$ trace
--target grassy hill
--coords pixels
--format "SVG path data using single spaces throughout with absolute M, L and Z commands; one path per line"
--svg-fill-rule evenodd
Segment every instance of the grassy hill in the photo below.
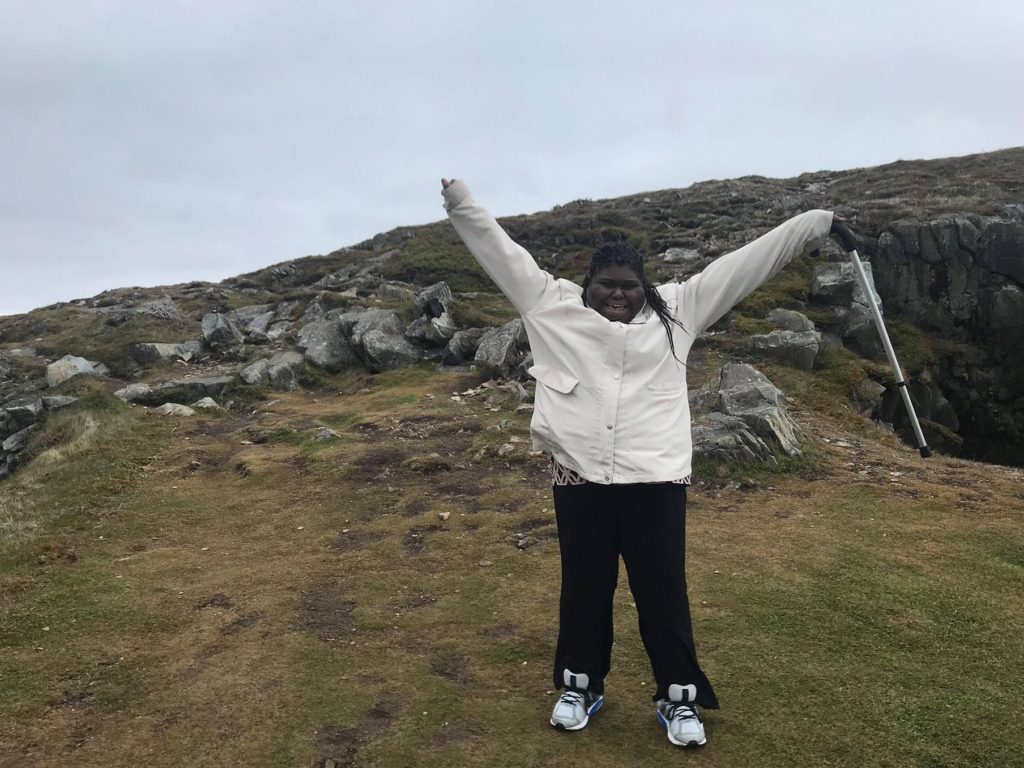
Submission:
M 654 721 L 651 678 L 624 573 L 616 599 L 616 642 L 605 708 L 585 731 L 565 735 L 548 727 L 559 583 L 558 547 L 545 458 L 530 452 L 527 414 L 513 394 L 472 371 L 439 372 L 428 364 L 383 374 L 310 372 L 295 393 L 238 390 L 230 412 L 167 419 L 112 398 L 113 383 L 76 378 L 59 389 L 82 400 L 49 416 L 32 440 L 33 461 L 0 484 L 0 768 L 75 766 L 633 766 L 696 761 L 705 766 L 843 766 L 1011 768 L 1024 765 L 1024 471 L 941 456 L 926 459 L 853 411 L 847 401 L 852 385 L 880 373 L 878 365 L 836 349 L 818 372 L 758 364 L 793 399 L 789 411 L 811 439 L 805 458 L 777 469 L 702 466 L 689 499 L 689 587 L 699 654 L 723 704 L 706 717 L 709 743 L 694 754 L 671 747 Z M 900 210 L 926 216 L 945 210 L 997 210 L 1006 199 L 1021 199 L 1024 151 L 775 180 L 748 178 L 607 201 L 582 201 L 504 223 L 549 267 L 571 277 L 596 238 L 622 236 L 658 247 L 724 248 L 778 219 L 788 206 L 853 208 L 866 228 Z M 193 338 L 203 311 L 324 293 L 311 283 L 335 270 L 398 250 L 381 267 L 391 276 L 425 284 L 443 276 L 464 292 L 458 311 L 491 325 L 510 316 L 444 224 L 396 231 L 326 256 L 286 263 L 223 283 L 122 291 L 0 320 L 0 349 L 32 343 L 43 355 L 74 353 L 104 359 L 118 377 L 150 380 L 175 368 L 139 369 L 124 351 L 130 341 Z M 771 306 L 798 306 L 814 260 L 803 258 L 741 306 L 729 330 L 693 352 L 688 367 L 691 390 L 712 380 L 722 361 L 742 356 L 742 342 Z M 113 326 L 88 310 L 145 299 L 170 293 L 186 316 L 178 322 L 135 316 Z M 908 369 L 936 353 L 937 343 L 895 323 L 898 349 Z M 18 358 L 17 383 L 38 379 L 39 366 Z

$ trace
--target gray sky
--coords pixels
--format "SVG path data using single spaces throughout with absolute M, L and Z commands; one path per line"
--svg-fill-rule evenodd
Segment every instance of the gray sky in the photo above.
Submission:
M 1024 144 L 1024 4 L 1005 0 L 694 2 L 407 0 L 365 2 L 158 0 L 0 0 L 0 316 L 121 286 L 217 280 L 279 261 L 334 250 L 394 227 L 442 219 L 438 180 L 443 174 L 465 178 L 496 215 L 532 212 L 582 197 L 602 198 L 749 174 L 777 176 L 986 151 Z

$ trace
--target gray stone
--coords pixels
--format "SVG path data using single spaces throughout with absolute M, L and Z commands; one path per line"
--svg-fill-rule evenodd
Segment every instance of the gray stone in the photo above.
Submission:
M 138 363 L 145 365 L 164 360 L 173 359 L 189 360 L 201 350 L 201 342 L 187 342 L 182 344 L 172 343 L 161 343 L 140 342 L 130 344 L 128 348 L 129 355 Z
M 44 396 L 41 398 L 44 408 L 48 411 L 56 410 L 72 404 L 78 401 L 78 397 L 62 396 Z
M 447 345 L 448 341 L 454 336 L 458 329 L 453 322 L 447 312 L 438 317 L 429 318 L 424 315 L 414 320 L 404 332 L 407 337 L 421 340 L 429 344 L 440 346 Z
M 762 374 L 751 366 L 743 364 L 726 364 L 720 373 L 718 411 L 742 419 L 750 430 L 768 445 L 776 447 L 789 456 L 801 456 L 799 445 L 802 441 L 802 433 L 783 408 L 785 400 L 784 394 Z
M 390 281 L 385 281 L 376 287 L 376 296 L 382 300 L 387 301 L 395 301 L 404 303 L 415 302 L 416 298 L 416 293 L 413 287 L 405 283 Z
M 269 367 L 269 359 L 261 359 L 251 364 L 242 370 L 239 375 L 243 382 L 252 386 L 258 386 L 263 384 L 267 377 L 267 370 Z
M 126 402 L 139 402 L 149 397 L 152 393 L 153 389 L 150 385 L 142 383 L 134 383 L 115 391 L 114 396 Z
M 779 329 L 784 330 L 797 332 L 812 331 L 816 330 L 813 322 L 802 313 L 790 310 L 780 308 L 776 308 L 769 312 L 766 319 L 770 322 L 774 323 Z
M 226 313 L 227 318 L 237 327 L 246 328 L 256 319 L 268 314 L 272 317 L 274 313 L 274 305 L 270 304 L 262 304 L 260 305 L 251 305 L 232 310 Z
M 293 320 L 301 303 L 297 300 L 281 301 L 276 307 L 275 316 L 275 320 L 280 322 Z
M 778 330 L 764 335 L 756 335 L 749 340 L 747 347 L 751 353 L 767 358 L 773 359 L 803 370 L 812 370 L 816 359 L 823 348 L 820 334 L 815 331 L 801 331 Z
M 241 345 L 244 340 L 242 333 L 227 316 L 217 313 L 207 313 L 202 320 L 202 332 L 204 338 L 211 348 L 216 349 Z
M 488 329 L 478 328 L 471 328 L 456 332 L 449 341 L 442 354 L 442 364 L 450 366 L 459 365 L 473 359 L 482 337 Z
M 452 293 L 446 282 L 442 281 L 423 289 L 416 297 L 414 307 L 414 317 L 425 316 L 429 318 L 437 318 L 447 313 L 452 301 Z
M 716 412 L 711 412 L 701 417 L 694 424 L 692 428 L 693 448 L 694 458 L 702 458 L 721 463 L 759 463 L 778 464 L 768 445 L 750 430 L 743 419 Z
M 195 416 L 195 411 L 191 408 L 181 404 L 168 402 L 154 409 L 152 413 L 171 416 Z
M 374 328 L 361 335 L 361 346 L 367 367 L 374 372 L 380 372 L 413 365 L 422 358 L 421 353 L 402 336 Z
M 190 404 L 189 407 L 195 410 L 203 410 L 224 411 L 224 408 L 217 403 L 212 397 L 205 397 Z
M 664 262 L 670 264 L 687 264 L 701 260 L 701 254 L 696 249 L 680 248 L 676 247 L 674 248 L 669 248 L 660 255 Z
M 6 379 L 9 375 L 11 371 L 11 366 L 9 362 L 2 358 L 0 358 L 0 380 Z
M 266 373 L 269 385 L 275 390 L 290 391 L 298 388 L 298 371 L 304 360 L 303 355 L 292 351 L 286 351 L 274 355 L 270 359 Z
M 337 319 L 317 320 L 302 327 L 298 335 L 298 347 L 304 350 L 304 358 L 312 364 L 333 372 L 341 371 L 358 363 L 359 359 L 343 331 L 342 323 Z
M 718 387 L 719 393 L 719 410 L 727 414 L 765 405 L 777 406 L 785 404 L 785 396 L 766 376 L 751 365 L 732 363 L 726 365 L 721 369 Z
M 76 376 L 93 374 L 97 373 L 93 364 L 84 358 L 67 355 L 59 360 L 47 366 L 46 375 L 47 385 L 52 388 Z
M 850 262 L 833 262 L 815 266 L 810 292 L 810 298 L 817 303 L 844 306 L 848 306 L 853 303 L 868 305 L 868 300 L 859 284 L 854 265 Z M 868 282 L 876 300 L 881 308 L 881 299 L 875 289 L 871 264 L 864 261 L 863 265 Z
M 33 424 L 28 426 L 5 439 L 0 446 L 3 452 L 10 453 L 18 453 L 24 450 L 28 443 L 29 438 L 36 425 Z
M 252 318 L 245 326 L 245 331 L 251 335 L 261 335 L 265 336 L 268 328 L 275 315 L 274 311 L 269 311 Z
M 273 323 L 267 331 L 267 337 L 272 341 L 276 341 L 288 338 L 292 335 L 288 329 L 290 322 L 286 321 L 279 321 L 274 323 Z
M 516 366 L 519 358 L 528 348 L 528 340 L 522 320 L 518 318 L 498 328 L 489 330 L 481 338 L 474 359 L 475 363 L 486 370 L 494 371 L 500 375 L 508 375 Z
M 853 393 L 853 404 L 861 415 L 868 417 L 872 415 L 882 402 L 882 398 L 886 391 L 886 387 L 879 383 L 871 379 L 864 379 L 855 385 Z
M 340 437 L 339 433 L 329 428 L 320 428 L 313 436 L 313 440 L 319 442 L 339 439 Z

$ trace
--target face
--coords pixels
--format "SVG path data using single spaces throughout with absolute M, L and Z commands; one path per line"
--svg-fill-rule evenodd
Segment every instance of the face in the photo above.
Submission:
M 645 300 L 643 286 L 640 278 L 629 266 L 613 265 L 600 270 L 593 276 L 586 293 L 586 301 L 587 305 L 609 320 L 629 323 L 643 307 Z

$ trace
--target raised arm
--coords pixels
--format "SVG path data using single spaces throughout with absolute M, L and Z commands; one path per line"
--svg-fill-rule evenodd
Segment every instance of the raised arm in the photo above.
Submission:
M 780 271 L 793 257 L 819 244 L 828 236 L 833 218 L 831 211 L 812 210 L 792 218 L 745 246 L 717 259 L 700 273 L 679 285 L 678 315 L 684 325 L 696 333 L 703 331 L 744 298 Z
M 556 290 L 553 276 L 540 269 L 530 254 L 511 239 L 492 216 L 470 196 L 468 188 L 462 180 L 441 179 L 445 208 L 454 227 L 473 256 L 518 311 L 523 315 L 534 308 L 550 293 Z

